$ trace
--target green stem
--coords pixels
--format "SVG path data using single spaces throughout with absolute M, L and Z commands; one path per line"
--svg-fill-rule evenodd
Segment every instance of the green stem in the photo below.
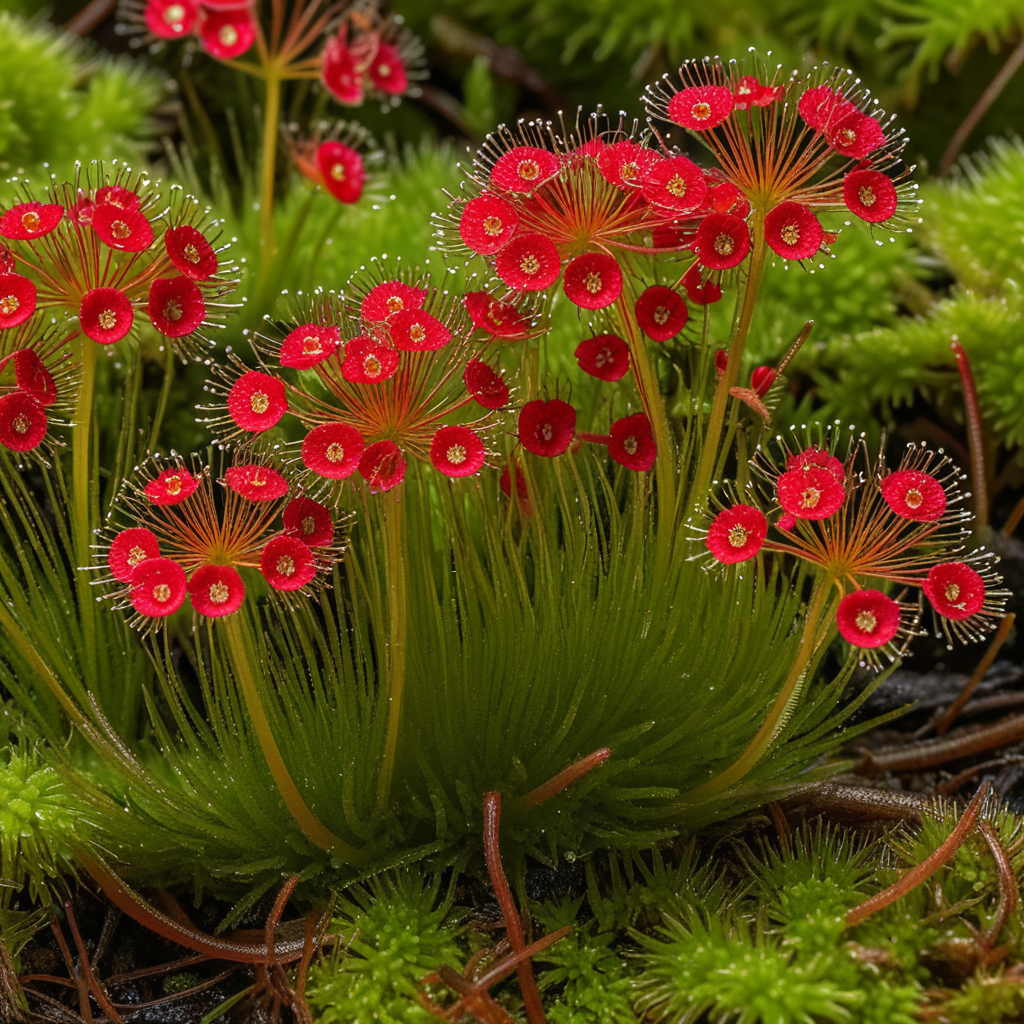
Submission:
M 697 504 L 706 502 L 714 471 L 731 388 L 737 384 L 746 339 L 749 331 L 763 273 L 767 252 L 764 235 L 764 214 L 756 210 L 752 218 L 753 247 L 742 304 L 734 329 L 725 371 L 718 383 L 709 418 L 700 460 L 687 503 L 687 516 Z
M 172 382 L 174 378 L 175 357 L 173 348 L 169 343 L 165 343 L 166 355 L 166 363 L 163 383 L 149 438 L 146 455 L 151 454 L 155 451 L 163 419 L 165 414 Z
M 260 698 L 254 667 L 257 660 L 251 639 L 241 613 L 235 613 L 219 621 L 228 646 L 235 675 L 253 727 L 274 781 L 288 810 L 303 833 L 311 842 L 349 864 L 360 865 L 367 863 L 365 854 L 337 837 L 322 824 L 303 799 L 285 764 Z
M 403 558 L 403 546 L 404 514 L 402 488 L 396 488 L 386 496 L 384 508 L 385 570 L 387 582 L 389 611 L 388 620 L 387 674 L 388 684 L 388 714 L 386 740 L 378 779 L 376 806 L 378 813 L 382 812 L 389 797 L 396 756 L 405 679 L 407 632 L 407 590 L 406 569 Z
M 674 537 L 676 500 L 676 454 L 665 408 L 655 372 L 650 360 L 645 340 L 635 321 L 633 314 L 633 298 L 626 284 L 616 303 L 616 310 L 622 331 L 629 347 L 632 371 L 645 413 L 650 423 L 656 447 L 655 473 L 658 505 L 655 565 L 657 575 L 667 571 Z
M 72 535 L 76 570 L 81 570 L 92 563 L 90 543 L 93 503 L 98 503 L 98 496 L 92 493 L 91 457 L 92 453 L 92 420 L 96 374 L 97 344 L 80 334 L 82 378 L 74 415 L 72 431 Z M 95 602 L 87 572 L 76 571 L 75 579 L 84 656 L 84 674 L 87 680 L 95 680 L 97 672 L 95 613 Z
M 682 803 L 695 804 L 715 796 L 744 778 L 765 754 L 778 735 L 779 729 L 788 717 L 810 663 L 822 643 L 821 626 L 828 618 L 826 611 L 832 581 L 826 580 L 818 583 L 807 613 L 800 645 L 793 665 L 775 702 L 751 742 L 738 759 L 722 772 L 707 782 L 683 795 Z
M 260 233 L 261 270 L 268 266 L 274 254 L 273 235 L 273 211 L 277 145 L 280 126 L 281 89 L 282 85 L 279 73 L 272 65 L 265 68 L 264 79 L 266 90 L 266 101 L 264 115 L 261 172 Z

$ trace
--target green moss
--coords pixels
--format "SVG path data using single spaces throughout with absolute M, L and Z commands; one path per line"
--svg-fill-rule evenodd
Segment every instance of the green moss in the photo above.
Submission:
M 76 160 L 109 160 L 115 157 L 126 163 L 139 162 L 154 131 L 151 113 L 166 95 L 159 76 L 127 60 L 92 55 L 84 43 L 41 22 L 25 20 L 13 14 L 0 12 L 0 34 L 5 52 L 0 65 L 0 180 L 12 174 L 36 179 L 48 173 L 44 165 L 69 166 Z M 15 194 L 10 184 L 0 184 L 0 201 L 10 201 Z
M 369 889 L 354 889 L 342 899 L 330 930 L 342 937 L 331 958 L 310 970 L 308 998 L 320 1024 L 348 1024 L 356 1020 L 370 1024 L 425 1024 L 434 1019 L 417 1001 L 420 980 L 444 963 L 457 968 L 463 955 L 456 941 L 456 927 L 446 920 L 449 905 L 439 900 L 438 882 L 429 882 L 415 872 L 401 872 L 376 878 Z
M 53 902 L 53 885 L 71 871 L 73 860 L 69 846 L 80 815 L 62 780 L 53 769 L 41 765 L 35 754 L 13 752 L 5 764 L 0 761 L 0 878 L 20 889 L 27 886 L 31 901 Z M 4 886 L 0 888 L 0 904 L 13 890 Z

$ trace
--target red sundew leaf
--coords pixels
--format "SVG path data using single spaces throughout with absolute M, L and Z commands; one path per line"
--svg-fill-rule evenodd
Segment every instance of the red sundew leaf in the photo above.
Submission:
M 376 384 L 391 379 L 398 371 L 400 356 L 397 350 L 366 336 L 361 336 L 347 342 L 342 369 L 343 378 L 351 383 L 368 384 Z
M 827 85 L 821 85 L 804 91 L 798 101 L 798 113 L 809 127 L 818 131 L 823 130 L 831 122 L 842 118 L 856 109 L 851 102 L 843 98 L 841 94 Z
M 749 253 L 751 243 L 749 230 L 745 221 L 731 214 L 714 212 L 705 216 L 697 230 L 694 248 L 700 262 L 706 267 L 714 269 L 728 269 L 738 265 Z
M 216 273 L 219 267 L 217 254 L 205 236 L 193 226 L 185 224 L 168 230 L 164 237 L 166 252 L 173 265 L 185 276 L 195 281 L 206 281 Z
M 613 382 L 620 380 L 628 371 L 630 366 L 628 344 L 621 338 L 612 334 L 603 334 L 582 341 L 577 347 L 574 354 L 581 369 L 591 376 L 604 381 Z
M 559 172 L 561 165 L 557 155 L 537 147 L 521 146 L 512 149 L 500 157 L 495 163 L 491 171 L 490 180 L 492 185 L 505 191 L 520 193 L 530 193 Z
M 387 95 L 402 95 L 408 89 L 408 78 L 406 69 L 397 47 L 387 42 L 379 42 L 375 56 L 368 67 L 367 73 L 374 87 Z
M 176 39 L 190 34 L 193 30 L 200 11 L 198 0 L 149 0 L 143 13 L 146 25 L 153 34 L 162 39 Z
M 644 198 L 653 205 L 679 213 L 687 213 L 697 210 L 706 199 L 708 188 L 704 175 L 698 166 L 685 157 L 680 156 L 662 160 L 645 173 L 641 185 Z
M 233 466 L 228 468 L 225 473 L 225 483 L 232 491 L 249 500 L 256 501 L 268 501 L 283 497 L 289 490 L 288 482 L 282 475 L 273 469 L 264 465 L 252 464 L 253 465 Z
M 532 512 L 530 505 L 528 489 L 525 478 L 518 463 L 511 463 L 506 464 L 499 479 L 499 485 L 502 492 L 505 496 L 511 498 L 511 479 L 514 471 L 517 499 L 525 515 L 530 516 Z
M 395 442 L 386 439 L 375 442 L 366 448 L 359 462 L 358 471 L 368 483 L 372 492 L 376 493 L 390 490 L 402 482 L 407 468 L 407 463 Z
M 722 290 L 719 284 L 709 276 L 707 280 L 703 282 L 702 273 L 702 267 L 698 262 L 694 262 L 683 276 L 681 283 L 686 290 L 687 298 L 696 305 L 704 305 L 711 304 L 720 300 L 722 296 Z
M 37 353 L 30 349 L 22 349 L 12 353 L 15 370 L 15 377 L 19 389 L 27 394 L 41 406 L 46 407 L 51 405 L 57 400 L 57 391 L 54 379 Z
M 315 159 L 322 176 L 324 187 L 340 202 L 348 204 L 356 203 L 362 196 L 366 177 L 365 166 L 362 156 L 354 149 L 340 142 L 331 140 L 323 143 L 317 148 Z
M 113 538 L 108 554 L 108 565 L 115 578 L 124 583 L 130 583 L 138 565 L 148 559 L 160 557 L 158 537 L 150 530 L 140 527 L 124 529 Z
M 478 472 L 483 465 L 486 457 L 485 446 L 477 434 L 467 427 L 459 425 L 441 427 L 434 435 L 430 449 L 430 459 L 435 468 L 444 475 L 455 478 L 465 477 Z
M 0 274 L 0 330 L 17 326 L 30 318 L 36 309 L 37 294 L 35 286 L 27 277 L 12 273 Z
M 398 350 L 414 352 L 434 351 L 445 347 L 451 339 L 451 332 L 444 323 L 432 315 L 422 310 L 407 309 L 394 314 L 387 320 L 387 327 L 392 341 Z
M 329 508 L 314 500 L 300 495 L 286 505 L 282 514 L 283 525 L 286 533 L 297 537 L 310 547 L 317 547 L 330 544 L 334 536 L 334 525 Z
M 787 470 L 815 467 L 826 469 L 834 475 L 838 480 L 842 481 L 845 475 L 845 468 L 843 462 L 826 450 L 815 447 L 810 447 L 787 458 L 786 466 Z
M 271 586 L 279 591 L 291 591 L 298 590 L 312 581 L 317 571 L 317 564 L 309 547 L 295 536 L 276 536 L 268 542 L 261 553 L 260 571 Z
M 32 240 L 43 236 L 53 231 L 64 217 L 65 211 L 64 207 L 58 204 L 46 204 L 33 201 L 15 205 L 0 216 L 0 235 L 12 240 Z
M 768 521 L 759 509 L 749 505 L 737 504 L 719 513 L 710 525 L 706 540 L 706 546 L 716 560 L 725 564 L 733 564 L 753 558 L 761 549 L 767 534 Z
M 688 311 L 685 301 L 681 295 L 673 289 L 665 286 L 656 285 L 648 287 L 640 296 L 635 305 L 635 313 L 638 324 L 645 334 L 653 340 L 659 342 L 667 341 L 679 333 L 688 320 Z
M 786 259 L 799 260 L 813 256 L 822 245 L 823 229 L 817 218 L 809 208 L 799 203 L 788 201 L 775 206 L 766 216 L 764 228 L 766 242 L 775 253 Z
M 840 634 L 855 647 L 867 649 L 880 647 L 892 640 L 900 630 L 901 614 L 899 603 L 877 590 L 866 589 L 856 591 L 843 597 L 837 609 L 837 623 Z
M 939 615 L 955 620 L 966 620 L 983 608 L 985 596 L 985 584 L 980 574 L 964 562 L 949 562 L 935 565 L 930 569 L 922 588 L 929 601 Z
M 188 498 L 198 489 L 200 481 L 186 469 L 182 467 L 171 467 L 162 471 L 156 478 L 145 485 L 144 492 L 155 505 L 167 505 L 176 504 Z
M 79 310 L 79 324 L 84 334 L 97 343 L 107 345 L 122 340 L 131 330 L 134 320 L 134 309 L 130 300 L 123 291 L 112 287 L 103 287 L 90 290 L 83 298 Z
M 331 357 L 339 347 L 340 331 L 336 326 L 321 326 L 314 324 L 304 324 L 291 331 L 285 338 L 280 347 L 279 359 L 281 366 L 298 369 L 308 369 Z
M 186 576 L 183 568 L 171 559 L 160 557 L 146 558 L 134 569 L 130 582 L 131 586 L 130 597 L 131 604 L 139 614 L 151 618 L 166 617 L 179 609 L 184 602 L 187 586 Z
M 700 131 L 711 129 L 725 121 L 734 108 L 734 99 L 732 91 L 725 86 L 711 85 L 688 87 L 675 94 L 670 101 L 667 108 L 668 117 L 676 123 L 691 130 Z
M 245 598 L 245 586 L 237 570 L 230 566 L 207 564 L 196 569 L 188 581 L 188 594 L 195 611 L 206 617 L 221 617 L 236 612 Z
M 137 193 L 130 189 L 116 185 L 109 185 L 98 188 L 95 194 L 95 205 L 108 205 L 121 210 L 139 210 L 141 200 Z
M 885 477 L 880 486 L 882 497 L 893 512 L 902 518 L 918 522 L 931 522 L 939 520 L 945 512 L 947 504 L 946 493 L 939 481 L 929 474 L 913 470 L 898 470 Z
M 199 24 L 198 35 L 201 44 L 208 54 L 219 60 L 230 60 L 243 54 L 255 43 L 256 29 L 252 15 L 247 8 L 211 12 L 205 12 Z
M 588 252 L 571 259 L 565 270 L 562 284 L 566 295 L 575 305 L 585 309 L 595 309 L 604 308 L 614 303 L 622 291 L 622 272 L 617 261 L 609 254 L 601 252 Z
M 620 189 L 633 190 L 640 187 L 645 178 L 665 160 L 660 154 L 629 139 L 604 146 L 597 155 L 598 167 L 603 177 L 611 184 Z
M 882 172 L 866 169 L 852 171 L 845 175 L 843 183 L 844 202 L 849 210 L 861 219 L 871 223 L 883 222 L 893 215 L 898 205 L 898 197 L 896 187 L 888 177 Z
M 527 403 L 520 412 L 518 423 L 519 440 L 528 451 L 543 457 L 555 457 L 564 453 L 569 447 L 575 434 L 576 410 L 563 400 L 553 399 L 547 401 L 537 399 Z
M 141 252 L 146 250 L 152 245 L 154 237 L 152 226 L 146 217 L 137 209 L 123 208 L 111 203 L 98 203 L 93 209 L 91 225 L 96 234 L 106 245 L 115 250 L 127 252 Z
M 501 376 L 485 362 L 474 358 L 467 364 L 463 377 L 466 387 L 476 402 L 484 408 L 495 410 L 502 408 L 509 402 L 510 389 Z
M 561 260 L 555 244 L 545 236 L 538 233 L 527 233 L 513 237 L 497 255 L 494 272 L 511 288 L 518 291 L 538 291 L 546 289 L 558 278 L 561 268 Z
M 362 301 L 360 311 L 362 318 L 371 323 L 383 322 L 393 315 L 402 311 L 422 309 L 427 297 L 427 289 L 411 286 L 399 281 L 386 281 L 372 288 Z
M 519 224 L 519 217 L 514 207 L 505 200 L 495 195 L 485 193 L 465 203 L 460 219 L 459 230 L 461 238 L 470 250 L 479 254 L 490 255 L 499 251 L 512 237 Z
M 785 91 L 784 87 L 774 87 L 760 83 L 756 76 L 745 75 L 741 77 L 737 82 L 733 91 L 735 109 L 748 109 L 752 106 L 764 107 L 769 105 L 781 97 Z
M 171 338 L 183 337 L 193 332 L 202 324 L 206 314 L 205 300 L 197 284 L 184 275 L 173 278 L 156 278 L 151 285 L 148 300 L 147 311 L 154 328 L 160 333 Z
M 45 436 L 47 428 L 47 418 L 42 406 L 29 394 L 20 390 L 16 390 L 0 397 L 0 444 L 10 450 L 20 452 L 30 451 L 38 446 Z
M 730 182 L 715 182 L 711 179 L 705 199 L 705 207 L 710 207 L 711 212 L 730 214 L 743 220 L 749 214 L 751 206 L 748 199 L 737 186 Z M 705 181 L 710 181 L 706 175 Z
M 813 465 L 790 470 L 780 475 L 777 481 L 777 496 L 781 507 L 798 518 L 808 520 L 821 520 L 834 514 L 842 505 L 845 498 L 845 489 L 842 481 L 829 469 Z
M 288 408 L 284 383 L 269 375 L 256 371 L 247 371 L 233 383 L 227 398 L 227 409 L 234 423 L 243 430 L 253 433 L 263 432 L 273 427 L 281 420 Z
M 494 298 L 485 291 L 474 291 L 465 293 L 462 301 L 475 327 L 485 331 L 489 334 L 509 340 L 519 340 L 528 336 L 529 324 L 526 318 L 511 304 Z
M 648 472 L 655 464 L 657 452 L 650 423 L 646 415 L 641 413 L 622 418 L 613 423 L 609 432 L 608 451 L 613 460 L 631 470 L 638 472 Z
M 775 381 L 776 377 L 776 372 L 774 368 L 767 366 L 759 366 L 754 369 L 751 376 L 751 389 L 760 397 L 764 397 L 771 388 Z
M 365 84 L 364 75 L 359 69 L 355 56 L 341 33 L 328 41 L 323 50 L 321 60 L 321 79 L 325 87 L 338 102 L 351 106 L 361 105 L 365 97 Z
M 313 428 L 302 442 L 301 456 L 304 464 L 315 473 L 324 478 L 338 480 L 347 478 L 358 469 L 365 447 L 365 441 L 357 429 L 349 425 L 341 423 L 326 423 Z
M 825 137 L 830 146 L 843 156 L 859 159 L 866 157 L 885 142 L 885 134 L 877 119 L 855 110 L 832 122 L 825 128 Z

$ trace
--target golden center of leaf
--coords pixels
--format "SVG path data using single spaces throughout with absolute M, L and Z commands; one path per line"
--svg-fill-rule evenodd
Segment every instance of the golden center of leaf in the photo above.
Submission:
M 176 495 L 181 492 L 183 484 L 180 476 L 174 475 L 166 478 L 165 481 L 165 488 L 168 494 L 172 495 Z
M 31 211 L 22 215 L 22 224 L 26 231 L 31 232 L 35 232 L 39 230 L 41 223 L 41 219 L 36 211 Z
M 540 171 L 539 164 L 534 159 L 520 161 L 517 167 L 517 172 L 520 178 L 527 181 L 531 181 L 535 180 L 539 177 Z
M 12 421 L 12 427 L 15 433 L 22 435 L 27 434 L 31 426 L 29 418 L 23 413 L 19 413 Z
M 455 465 L 459 465 L 466 461 L 467 457 L 467 453 L 465 447 L 460 444 L 455 444 L 448 448 L 446 452 L 446 457 L 449 463 Z
M 170 586 L 165 583 L 159 583 L 152 588 L 152 598 L 159 603 L 165 603 L 170 599 L 172 591 Z
M 330 462 L 335 463 L 342 462 L 345 457 L 345 449 L 339 442 L 332 442 L 327 448 L 325 452 L 326 457 Z
M 14 314 L 20 307 L 20 300 L 14 295 L 0 297 L 0 314 L 7 316 Z
M 191 243 L 187 243 L 183 249 L 183 255 L 191 264 L 197 264 L 200 260 L 200 254 L 196 246 Z
M 208 592 L 210 601 L 216 604 L 222 604 L 226 602 L 231 594 L 228 585 L 223 582 L 218 582 L 211 585 Z
M 165 318 L 172 322 L 176 322 L 180 320 L 184 314 L 184 310 L 176 300 L 171 300 L 165 305 L 164 312 Z
M 127 558 L 127 562 L 129 566 L 134 567 L 144 560 L 148 557 L 146 551 L 141 547 L 137 545 L 131 548 Z
M 295 573 L 296 567 L 293 559 L 288 555 L 282 555 L 276 560 L 275 568 L 278 574 L 289 577 Z
M 730 529 L 728 536 L 728 541 L 731 546 L 735 548 L 742 548 L 747 542 L 749 531 L 744 527 L 737 524 Z
M 789 246 L 794 246 L 798 244 L 800 239 L 800 231 L 798 225 L 794 224 L 790 224 L 783 227 L 780 232 L 782 240 Z
M 866 207 L 870 207 L 874 205 L 876 201 L 876 195 L 873 189 L 866 185 L 860 187 L 858 191 L 858 197 L 862 205 Z
M 652 317 L 655 323 L 661 326 L 665 325 L 669 321 L 671 314 L 669 308 L 663 305 L 659 305 L 653 312 Z
M 716 237 L 713 247 L 716 253 L 722 256 L 727 256 L 731 255 L 735 248 L 735 241 L 729 233 L 722 232 Z
M 668 192 L 672 195 L 679 198 L 685 197 L 688 187 L 686 179 L 676 173 L 668 182 L 665 187 Z
M 390 313 L 398 312 L 404 309 L 404 300 L 396 295 L 388 298 L 386 304 Z
M 346 179 L 346 169 L 342 163 L 339 162 L 332 165 L 329 173 L 331 178 L 336 181 L 341 182 Z
M 120 239 L 128 238 L 131 234 L 131 229 L 129 225 L 122 220 L 116 220 L 111 223 L 111 233 L 115 238 Z
M 316 530 L 316 522 L 314 516 L 307 516 L 302 519 L 301 528 L 303 533 L 308 536 L 313 534 Z
M 482 227 L 484 231 L 488 236 L 495 237 L 501 234 L 503 229 L 503 225 L 501 219 L 495 215 L 490 215 L 484 219 Z
M 872 633 L 877 627 L 877 620 L 874 614 L 867 610 L 862 610 L 855 616 L 855 623 L 858 629 L 865 633 Z
M 602 288 L 602 279 L 600 273 L 596 271 L 591 271 L 584 277 L 584 286 L 587 292 L 594 295 L 600 292 Z
M 944 591 L 944 595 L 947 601 L 954 603 L 959 599 L 961 591 L 959 585 L 952 583 L 946 585 Z
M 695 120 L 701 121 L 709 119 L 712 114 L 711 106 L 706 102 L 702 101 L 694 104 L 691 108 L 691 114 Z
M 923 502 L 924 498 L 921 492 L 915 488 L 909 488 L 905 495 L 904 500 L 907 506 L 913 509 L 917 509 Z
M 99 312 L 98 319 L 99 326 L 105 330 L 111 330 L 116 326 L 117 322 L 116 311 L 109 309 Z
M 801 493 L 801 507 L 807 509 L 813 509 L 819 504 L 821 493 L 817 488 L 809 487 Z
M 252 394 L 250 401 L 251 409 L 252 413 L 260 414 L 264 413 L 270 408 L 270 399 L 264 392 L 259 391 Z
M 533 275 L 539 272 L 540 268 L 540 261 L 535 255 L 531 254 L 524 257 L 520 263 L 520 268 L 522 272 L 529 275 Z

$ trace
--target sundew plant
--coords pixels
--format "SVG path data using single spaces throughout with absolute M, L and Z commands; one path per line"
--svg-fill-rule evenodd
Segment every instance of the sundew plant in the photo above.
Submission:
M 178 885 L 228 902 L 227 929 L 288 878 L 270 921 L 291 894 L 322 914 L 338 889 L 398 864 L 452 874 L 487 866 L 503 911 L 512 898 L 496 849 L 501 806 L 505 857 L 517 888 L 528 857 L 552 864 L 611 847 L 635 848 L 731 817 L 836 772 L 838 739 L 884 669 L 926 633 L 970 643 L 997 627 L 1006 597 L 990 553 L 970 547 L 961 473 L 946 455 L 915 442 L 895 465 L 840 422 L 775 432 L 771 419 L 802 332 L 772 366 L 743 359 L 763 279 L 783 265 L 844 257 L 843 225 L 854 218 L 889 233 L 917 220 L 903 133 L 850 72 L 823 66 L 790 75 L 752 57 L 742 63 L 694 60 L 646 89 L 646 125 L 592 113 L 505 125 L 488 137 L 438 202 L 433 249 L 416 266 L 381 257 L 338 288 L 294 293 L 255 331 L 223 338 L 238 273 L 214 209 L 121 166 L 85 165 L 41 189 L 30 182 L 0 216 L 0 679 L 77 812 L 65 858 L 138 922 L 203 954 L 251 963 L 299 961 L 304 944 L 203 937 L 145 901 L 132 887 Z M 268 19 L 239 4 L 150 1 L 123 5 L 149 35 L 200 49 L 266 84 L 262 239 L 270 252 L 281 82 L 318 77 L 342 103 L 408 90 L 412 42 L 373 8 L 267 3 Z M 177 358 L 206 364 L 196 415 L 211 445 L 187 456 L 156 444 Z M 351 137 L 338 133 L 298 147 L 301 170 L 336 197 L 365 172 Z M 508 928 L 528 1018 L 536 1022 L 540 996 L 521 966 L 569 930 L 531 941 Z M 139 400 L 142 346 L 164 346 L 168 381 L 153 412 Z M 551 330 L 552 309 L 574 313 L 575 347 Z M 466 1004 L 485 1006 L 484 996 L 448 967 Z

